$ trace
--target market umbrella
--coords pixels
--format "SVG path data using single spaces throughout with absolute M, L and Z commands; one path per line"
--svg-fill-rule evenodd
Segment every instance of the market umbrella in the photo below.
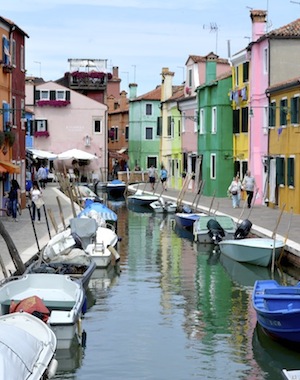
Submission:
M 68 150 L 57 155 L 57 158 L 60 160 L 76 159 L 77 160 L 93 160 L 97 158 L 97 156 L 87 152 L 77 149 L 70 149 L 72 150 Z
M 57 154 L 52 153 L 47 151 L 35 149 L 29 148 L 27 148 L 26 151 L 27 152 L 33 156 L 33 158 L 45 159 L 52 160 L 56 159 L 57 158 Z

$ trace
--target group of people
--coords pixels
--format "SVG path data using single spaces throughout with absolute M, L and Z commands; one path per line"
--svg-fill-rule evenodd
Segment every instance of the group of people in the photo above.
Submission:
M 41 208 L 44 203 L 41 189 L 40 189 L 38 181 L 35 180 L 30 190 L 30 195 L 32 211 L 31 214 L 32 220 L 35 221 L 37 213 L 38 223 L 40 223 L 41 217 Z M 19 184 L 16 179 L 11 179 L 11 185 L 10 190 L 8 194 L 9 202 L 9 206 L 13 220 L 18 223 L 17 214 L 18 204 L 21 205 L 21 192 Z
M 164 166 L 162 164 L 160 172 L 160 180 L 162 184 L 164 192 L 165 191 L 167 191 L 167 183 L 168 173 Z M 149 182 L 150 182 L 153 191 L 155 189 L 156 177 L 156 170 L 152 164 L 148 171 Z
M 232 181 L 228 188 L 228 192 L 232 199 L 232 204 L 233 208 L 237 208 L 240 207 L 241 194 L 243 190 L 244 191 L 245 191 L 247 195 L 247 204 L 248 208 L 251 208 L 254 194 L 254 192 L 256 185 L 255 178 L 252 176 L 250 171 L 248 170 L 245 175 L 242 182 L 241 181 L 239 177 L 239 175 L 235 176 Z

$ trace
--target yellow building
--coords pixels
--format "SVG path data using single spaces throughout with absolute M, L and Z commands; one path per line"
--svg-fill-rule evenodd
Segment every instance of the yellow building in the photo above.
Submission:
M 285 204 L 285 211 L 289 211 L 293 207 L 293 212 L 299 214 L 300 212 L 300 112 L 300 87 L 299 78 L 283 83 L 271 86 L 266 90 L 269 97 L 269 155 L 266 167 L 268 171 L 268 195 L 269 206 L 283 208 Z

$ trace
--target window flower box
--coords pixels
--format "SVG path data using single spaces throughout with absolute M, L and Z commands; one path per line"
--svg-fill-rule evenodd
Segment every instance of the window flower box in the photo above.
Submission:
M 6 73 L 11 73 L 13 69 L 13 66 L 8 64 L 4 64 L 3 67 L 3 72 Z
M 34 133 L 34 137 L 49 137 L 49 132 L 47 131 L 35 131 Z
M 66 100 L 39 100 L 38 102 L 37 100 L 37 105 L 41 107 L 45 106 L 56 107 L 65 107 L 70 104 L 70 101 Z
M 86 72 L 75 71 L 70 74 L 74 79 L 84 79 L 88 78 L 97 79 L 104 79 L 106 76 L 108 80 L 112 79 L 112 75 L 111 73 L 97 72 L 96 71 Z

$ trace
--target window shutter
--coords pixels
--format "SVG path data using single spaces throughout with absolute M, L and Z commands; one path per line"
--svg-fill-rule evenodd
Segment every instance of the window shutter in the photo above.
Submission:
M 276 157 L 276 184 L 279 185 L 285 185 L 284 172 L 284 158 L 280 157 Z
M 66 91 L 66 100 L 69 101 L 70 101 L 70 91 Z
M 56 92 L 54 90 L 50 90 L 50 100 L 56 100 Z
M 233 110 L 233 133 L 240 133 L 239 123 L 239 119 L 240 111 L 238 110 Z
M 35 101 L 39 101 L 40 99 L 40 90 L 35 90 Z
M 45 130 L 48 131 L 48 120 L 45 120 Z
M 288 186 L 290 186 L 294 187 L 295 183 L 294 182 L 294 158 L 290 157 L 289 157 L 287 161 L 287 181 Z
M 157 136 L 161 136 L 162 132 L 162 117 L 157 117 Z

